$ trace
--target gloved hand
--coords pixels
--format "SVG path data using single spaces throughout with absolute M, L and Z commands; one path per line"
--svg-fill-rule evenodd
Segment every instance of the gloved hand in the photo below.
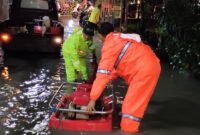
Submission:
M 87 106 L 86 112 L 87 111 L 92 112 L 90 111 L 95 111 L 95 107 L 96 101 L 92 100 L 90 100 Z
M 68 118 L 74 118 L 75 117 L 75 113 L 73 112 L 68 112 L 67 116 L 68 114 Z M 68 109 L 73 110 L 75 109 L 74 105 L 71 101 L 68 108 Z

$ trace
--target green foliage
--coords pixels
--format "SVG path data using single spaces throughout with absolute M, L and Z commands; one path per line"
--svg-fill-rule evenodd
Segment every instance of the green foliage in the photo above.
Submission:
M 192 75 L 199 78 L 200 76 L 200 39 L 199 35 L 200 29 L 200 16 L 199 11 L 198 0 L 167 0 L 165 3 L 163 10 L 157 13 L 158 22 L 157 23 L 157 27 L 155 27 L 155 32 L 159 35 L 161 39 L 160 46 L 160 50 L 164 50 L 167 54 L 171 62 L 170 64 L 172 65 L 174 69 L 177 69 L 182 72 L 186 71 L 191 73 L 191 75 Z

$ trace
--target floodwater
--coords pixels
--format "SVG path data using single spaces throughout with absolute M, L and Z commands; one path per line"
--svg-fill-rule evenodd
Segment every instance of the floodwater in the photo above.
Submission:
M 27 134 L 49 134 L 47 123 L 50 115 L 50 112 L 48 107 L 48 103 L 51 96 L 53 92 L 57 89 L 61 82 L 59 63 L 59 59 L 49 56 L 43 56 L 31 55 L 24 57 L 24 55 L 19 56 L 10 56 L 6 58 L 5 65 L 2 70 L 1 74 L 0 83 L 0 116 L 1 120 L 0 127 L 0 135 L 9 134 L 18 135 Z
M 63 67 L 63 63 L 62 59 L 51 55 L 37 54 L 23 54 L 19 55 L 6 55 L 5 64 L 1 71 L 0 84 L 0 135 L 75 135 L 118 135 L 125 134 L 119 131 L 119 116 L 113 117 L 113 132 L 77 132 L 54 129 L 49 129 L 48 122 L 51 112 L 48 106 L 50 100 L 54 93 L 65 79 L 65 75 Z M 158 85 L 148 107 L 141 125 L 141 132 L 136 134 L 139 135 L 199 135 L 200 133 L 200 88 L 199 81 L 191 78 L 185 74 L 179 74 L 175 71 L 171 71 L 169 67 L 164 64 L 162 66 L 162 70 Z M 126 91 L 126 84 L 120 79 L 114 82 L 113 87 L 115 91 L 119 102 L 116 110 L 120 111 L 120 102 L 123 98 Z
M 65 79 L 62 63 L 62 59 L 51 56 L 41 55 L 30 55 L 25 57 L 22 55 L 20 56 L 10 56 L 6 58 L 4 69 L 1 74 L 0 83 L 0 135 L 67 135 L 91 135 L 95 134 L 100 135 L 120 135 L 121 133 L 119 129 L 119 116 L 114 117 L 113 132 L 109 133 L 91 132 L 79 132 L 67 131 L 56 129 L 49 129 L 48 122 L 51 112 L 48 105 L 50 99 L 61 84 Z M 146 112 L 141 127 L 141 133 L 137 133 L 140 135 L 167 135 L 171 134 L 176 135 L 185 135 L 192 132 L 192 135 L 200 135 L 200 123 L 199 125 L 200 117 L 200 95 L 199 82 L 198 80 L 194 80 L 185 75 L 181 75 L 175 72 L 172 72 L 167 66 L 163 66 L 160 79 L 158 85 Z M 122 80 L 118 79 L 118 81 L 114 82 L 114 89 L 116 90 L 119 101 L 122 99 L 126 91 L 126 86 Z M 118 105 L 118 111 L 120 111 L 120 103 Z

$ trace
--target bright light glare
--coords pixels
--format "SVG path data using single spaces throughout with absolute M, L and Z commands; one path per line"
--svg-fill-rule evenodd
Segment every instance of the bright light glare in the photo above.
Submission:
M 73 20 L 69 20 L 68 23 L 68 27 L 73 27 L 74 23 L 74 21 Z
M 62 42 L 62 41 L 61 37 L 56 37 L 53 39 L 54 43 L 59 44 L 63 43 Z
M 61 15 L 61 13 L 58 13 L 58 17 L 62 16 Z
M 1 39 L 3 42 L 7 42 L 10 41 L 10 37 L 11 38 L 9 34 L 4 33 L 4 34 L 1 35 Z

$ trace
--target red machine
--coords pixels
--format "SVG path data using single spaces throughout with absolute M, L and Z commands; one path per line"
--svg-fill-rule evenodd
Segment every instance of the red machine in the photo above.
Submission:
M 54 111 L 50 119 L 48 124 L 50 128 L 57 128 L 66 130 L 83 131 L 112 131 L 112 113 L 113 111 L 112 96 L 104 96 L 101 101 L 100 103 L 101 105 L 100 110 L 94 111 L 96 112 L 89 113 L 85 110 L 87 105 L 89 101 L 89 96 L 92 85 L 90 84 L 79 84 L 77 85 L 75 90 L 71 96 L 63 95 L 60 100 L 56 97 L 60 94 L 64 94 L 61 91 L 64 85 L 66 85 L 67 84 L 62 84 L 58 90 L 54 95 L 49 105 L 51 109 L 55 110 Z M 52 105 L 55 100 L 59 101 L 59 102 L 56 107 Z

